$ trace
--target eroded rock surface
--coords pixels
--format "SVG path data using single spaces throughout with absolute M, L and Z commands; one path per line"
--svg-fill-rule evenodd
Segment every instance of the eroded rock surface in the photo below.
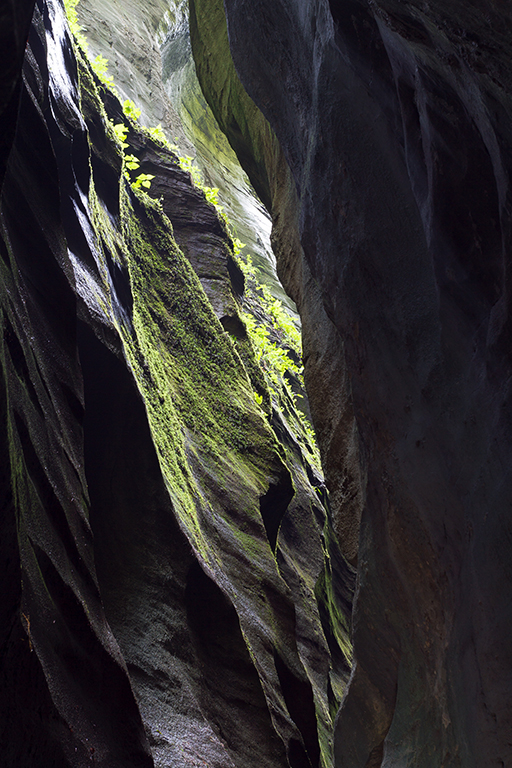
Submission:
M 131 186 L 112 124 L 121 114 L 120 104 L 103 89 L 70 39 L 59 0 L 37 0 L 24 62 L 19 112 L 5 153 L 6 173 L 1 199 L 0 282 L 0 413 L 1 487 L 0 758 L 8 768 L 138 768 L 144 766 L 261 766 L 314 768 L 332 763 L 334 719 L 350 669 L 348 627 L 354 578 L 337 545 L 318 463 L 292 398 L 269 392 L 238 310 L 243 286 L 226 228 L 172 154 L 132 124 L 127 139 L 145 171 L 154 173 L 153 199 Z
M 272 212 L 278 267 L 302 314 L 313 420 L 318 426 L 328 483 L 338 487 L 341 546 L 355 558 L 353 530 L 362 510 L 357 553 L 358 587 L 353 619 L 355 666 L 337 723 L 336 765 L 342 768 L 373 766 L 505 766 L 512 763 L 511 672 L 510 629 L 512 625 L 510 510 L 512 496 L 510 398 L 510 190 L 512 18 L 506 4 L 442 2 L 227 0 L 223 3 L 192 0 L 191 7 L 193 49 L 203 90 L 252 182 Z M 234 67 L 227 59 L 224 7 Z M 332 455 L 340 416 L 339 459 Z M 346 507 L 340 477 L 347 474 Z
M 235 228 L 238 237 L 260 270 L 261 278 L 288 308 L 296 320 L 296 310 L 276 277 L 274 258 L 270 243 L 271 222 L 267 211 L 256 197 L 236 156 L 218 125 L 204 97 L 197 78 L 190 45 L 188 0 L 158 0 L 142 4 L 137 0 L 120 4 L 113 0 L 80 0 L 77 10 L 79 20 L 88 41 L 91 56 L 101 55 L 108 60 L 108 70 L 113 76 L 122 101 L 128 97 L 142 110 L 141 121 L 146 126 L 161 125 L 170 142 L 178 144 L 182 155 L 194 157 L 195 166 L 201 170 L 208 185 L 219 189 L 219 198 Z

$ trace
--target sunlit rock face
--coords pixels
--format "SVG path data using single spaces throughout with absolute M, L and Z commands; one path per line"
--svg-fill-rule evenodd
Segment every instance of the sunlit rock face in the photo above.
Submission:
M 5 177 L 0 200 L 0 681 L 0 764 L 9 768 L 167 768 L 177 766 L 315 768 L 333 764 L 333 722 L 350 673 L 349 621 L 355 576 L 337 544 L 317 454 L 291 395 L 270 391 L 239 313 L 243 283 L 227 229 L 171 151 L 131 124 L 125 142 L 152 178 L 151 197 L 132 187 L 112 125 L 122 118 L 121 104 L 95 80 L 86 61 L 71 43 L 60 0 L 37 0 L 23 63 L 0 93 L 6 105 L 20 83 L 18 99 L 8 113 L 11 141 L 4 144 Z M 11 25 L 11 44 L 20 52 L 32 7 L 19 4 L 19 26 Z
M 512 21 L 507 4 L 439 2 L 227 0 L 223 3 L 192 0 L 192 46 L 203 90 L 248 174 L 272 210 L 278 267 L 302 314 L 309 368 L 308 387 L 324 460 L 329 452 L 340 411 L 346 414 L 345 432 L 339 443 L 338 483 L 348 457 L 347 483 L 363 502 L 357 554 L 358 586 L 353 622 L 355 663 L 351 682 L 337 721 L 336 763 L 339 768 L 422 766 L 504 766 L 512 764 L 511 552 L 510 515 L 512 496 L 510 398 L 511 363 L 510 268 L 511 69 Z M 336 514 L 348 516 L 347 530 L 338 525 L 341 546 L 350 551 L 358 503 L 343 505 L 341 492 Z M 336 483 L 336 462 L 332 452 L 325 466 L 328 482 Z M 227 60 L 223 5 L 235 69 Z M 252 102 L 243 95 L 237 77 L 262 114 L 255 117 Z
M 204 97 L 197 79 L 190 44 L 188 0 L 160 0 L 144 3 L 134 0 L 120 4 L 114 0 L 81 0 L 76 10 L 93 56 L 100 55 L 108 60 L 108 71 L 113 77 L 122 100 L 129 98 L 142 110 L 140 121 L 147 126 L 161 125 L 169 140 L 179 146 L 181 155 L 194 157 L 208 185 L 219 189 L 221 202 L 235 229 L 238 237 L 261 272 L 261 279 L 267 284 L 274 295 L 284 302 L 297 323 L 296 309 L 276 277 L 274 258 L 270 243 L 271 222 L 267 211 L 258 199 L 225 136 L 220 130 Z

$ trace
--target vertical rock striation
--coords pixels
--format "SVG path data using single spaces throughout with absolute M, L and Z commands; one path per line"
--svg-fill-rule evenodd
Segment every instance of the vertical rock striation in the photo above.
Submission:
M 204 93 L 259 194 L 272 212 L 279 271 L 302 312 L 309 391 L 327 476 L 336 497 L 340 545 L 355 561 L 354 532 L 360 521 L 357 551 L 358 585 L 353 617 L 354 668 L 337 723 L 336 763 L 339 768 L 418 766 L 506 766 L 512 762 L 511 679 L 511 568 L 510 507 L 512 496 L 510 398 L 510 190 L 512 18 L 506 4 L 486 3 L 313 0 L 306 2 L 224 0 L 233 65 L 227 58 L 227 37 L 221 2 L 192 0 L 192 45 Z
M 1 487 L 0 758 L 8 768 L 129 768 L 209 765 L 314 768 L 332 763 L 333 722 L 351 666 L 348 630 L 354 575 L 339 551 L 315 455 L 292 398 L 269 392 L 238 308 L 243 285 L 226 227 L 170 151 L 131 123 L 127 140 L 145 172 L 154 174 L 153 199 L 130 184 L 122 149 L 112 126 L 122 113 L 118 100 L 105 91 L 70 38 L 60 0 L 37 0 L 25 56 L 14 142 L 5 151 L 6 172 L 0 204 L 0 413 Z
M 21 68 L 24 56 L 26 42 L 34 5 L 34 0 L 25 0 L 18 3 L 10 2 L 4 3 L 0 11 L 0 27 L 2 58 L 2 73 L 0 77 L 0 183 L 3 177 L 7 160 L 13 141 L 19 103 L 21 79 Z
M 209 186 L 219 189 L 219 197 L 242 242 L 260 271 L 261 278 L 288 308 L 296 322 L 296 311 L 275 275 L 275 262 L 270 243 L 271 222 L 268 213 L 257 198 L 224 134 L 220 130 L 202 93 L 196 74 L 191 50 L 187 0 L 162 0 L 141 4 L 136 0 L 120 4 L 112 0 L 80 0 L 77 12 L 93 56 L 100 55 L 108 60 L 108 71 L 112 74 L 122 100 L 129 98 L 142 110 L 141 122 L 148 126 L 161 125 L 170 142 L 179 144 L 181 155 L 194 157 L 195 167 L 200 168 Z

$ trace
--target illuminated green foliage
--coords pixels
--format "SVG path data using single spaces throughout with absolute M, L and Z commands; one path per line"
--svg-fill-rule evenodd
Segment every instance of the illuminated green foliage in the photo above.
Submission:
M 130 124 L 156 142 L 174 153 L 181 169 L 188 173 L 194 186 L 202 191 L 208 203 L 214 206 L 231 239 L 234 255 L 245 275 L 246 293 L 246 311 L 239 313 L 246 329 L 251 352 L 243 355 L 246 365 L 259 367 L 259 385 L 252 384 L 261 390 L 254 393 L 255 403 L 269 415 L 271 406 L 287 412 L 293 425 L 292 429 L 295 434 L 304 436 L 309 452 L 318 457 L 314 433 L 308 420 L 298 406 L 296 391 L 304 389 L 303 370 L 299 363 L 302 354 L 300 333 L 279 300 L 273 297 L 268 288 L 259 282 L 256 270 L 249 255 L 240 256 L 245 245 L 235 236 L 235 230 L 219 201 L 219 188 L 206 185 L 202 172 L 191 156 L 182 154 L 176 138 L 172 144 L 166 136 L 161 124 L 153 127 L 142 126 L 139 122 L 142 112 L 131 99 L 126 99 L 121 105 L 128 124 L 118 123 L 112 126 L 124 155 L 124 174 L 133 189 L 145 191 L 151 189 L 152 174 L 136 173 L 140 168 L 140 161 L 136 155 L 126 153 L 130 146 L 126 139 L 130 131 Z M 88 46 L 79 24 L 76 10 L 79 0 L 64 0 L 71 30 L 82 50 L 87 54 Z M 107 60 L 97 56 L 90 64 L 102 82 L 113 79 L 107 77 Z M 113 81 L 107 83 L 115 93 Z M 238 343 L 240 354 L 243 344 Z
M 131 99 L 126 99 L 123 103 L 122 108 L 123 106 L 123 111 L 124 115 L 136 123 L 141 115 L 141 109 L 136 107 L 135 103 Z
M 77 9 L 80 0 L 64 0 L 64 5 L 71 33 L 75 40 L 89 60 L 91 67 L 98 78 L 102 83 L 115 93 L 116 91 L 113 76 L 108 74 L 108 60 L 99 54 L 92 59 L 89 52 L 89 45 L 82 28 L 79 23 Z

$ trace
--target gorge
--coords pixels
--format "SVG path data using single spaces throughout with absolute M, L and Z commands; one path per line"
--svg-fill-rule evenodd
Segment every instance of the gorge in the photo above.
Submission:
M 512 765 L 512 471 L 510 270 L 512 131 L 512 11 L 499 0 L 146 0 L 66 2 L 73 38 L 62 0 L 3 0 L 1 20 L 4 60 L 0 85 L 1 461 L 0 755 L 6 768 L 203 768 L 505 768 Z

